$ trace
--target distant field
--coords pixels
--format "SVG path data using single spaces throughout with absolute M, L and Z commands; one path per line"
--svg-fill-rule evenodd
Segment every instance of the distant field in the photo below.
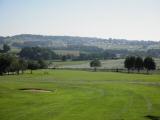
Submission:
M 53 62 L 52 65 L 55 66 L 56 66 L 60 68 L 90 68 L 90 61 L 67 61 L 63 62 L 59 61 L 60 62 Z M 124 64 L 124 59 L 119 59 L 115 60 L 102 60 L 101 63 L 102 63 L 102 67 L 101 68 L 113 69 L 120 68 L 124 68 L 123 65 L 124 67 L 123 62 Z
M 89 62 L 91 61 L 67 61 L 65 62 L 53 62 L 52 66 L 53 65 L 54 67 L 54 65 L 60 68 L 90 68 Z M 101 68 L 106 69 L 117 69 L 117 68 L 119 69 L 123 69 L 124 67 L 124 59 L 111 59 L 109 60 L 101 60 L 102 66 Z M 160 69 L 160 59 L 155 59 L 155 61 L 158 69 L 159 67 Z
M 77 65 L 87 64 L 90 62 L 88 61 L 53 61 L 51 66 L 49 67 L 54 67 L 63 68 L 68 66 Z
M 160 69 L 160 59 L 155 59 L 156 64 L 158 69 Z
M 54 50 L 55 53 L 59 55 L 66 55 L 79 56 L 80 55 L 79 51 L 69 50 Z
M 59 70 L 37 70 L 39 71 L 34 71 L 32 75 L 28 73 L 23 75 L 7 76 L 0 76 L 0 120 L 149 120 L 149 118 L 156 118 L 151 120 L 159 120 L 160 116 L 160 75 L 154 75 L 132 74 L 117 73 L 107 72 L 89 72 L 81 71 Z M 36 91 L 23 91 L 24 88 L 33 88 L 42 89 L 40 92 Z M 51 92 L 42 92 L 42 90 L 47 90 Z

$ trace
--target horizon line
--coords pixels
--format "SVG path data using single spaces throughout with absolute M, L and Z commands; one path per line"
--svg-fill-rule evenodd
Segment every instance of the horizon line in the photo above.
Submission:
M 150 39 L 147 40 L 143 39 L 134 39 L 120 38 L 116 37 L 118 38 L 114 37 L 107 37 L 93 36 L 87 36 L 73 35 L 69 35 L 63 34 L 65 35 L 53 34 L 55 35 L 51 34 L 38 34 L 34 33 L 36 34 L 32 33 L 17 33 L 19 34 L 5 35 L 0 35 L 0 37 L 12 37 L 20 35 L 35 35 L 39 36 L 37 35 L 42 36 L 47 36 L 45 37 L 50 36 L 57 36 L 72 37 L 80 37 L 84 38 L 82 37 L 87 38 L 94 38 L 106 40 L 110 39 L 115 40 L 120 40 L 135 41 L 149 41 L 156 42 L 160 42 L 160 40 L 156 40 Z

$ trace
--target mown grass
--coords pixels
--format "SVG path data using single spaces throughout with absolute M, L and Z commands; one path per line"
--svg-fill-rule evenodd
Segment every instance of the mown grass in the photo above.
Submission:
M 0 76 L 0 120 L 83 120 L 144 120 L 148 120 L 147 115 L 156 116 L 157 120 L 160 115 L 160 75 L 156 74 L 152 75 L 134 74 L 117 73 L 107 72 L 93 72 L 81 71 L 59 70 L 40 70 L 32 72 L 34 74 L 25 73 L 27 74 L 16 76 L 18 75 Z M 39 88 L 54 91 L 49 93 L 37 93 L 18 90 L 22 88 Z
M 89 61 L 53 61 L 51 67 L 53 66 L 57 67 L 61 67 L 75 65 L 86 64 L 87 63 L 88 65 Z

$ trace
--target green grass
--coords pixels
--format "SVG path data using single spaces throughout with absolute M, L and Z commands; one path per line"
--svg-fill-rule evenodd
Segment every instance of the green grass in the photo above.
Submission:
M 152 75 L 134 74 L 117 73 L 107 72 L 91 72 L 81 71 L 59 70 L 37 70 L 39 71 L 34 71 L 32 75 L 28 73 L 22 75 L 16 76 L 18 75 L 2 76 L 0 78 L 0 120 L 149 120 L 144 116 L 148 115 L 155 116 L 160 116 L 160 75 L 156 74 Z M 18 90 L 21 88 L 40 88 L 49 90 L 53 90 L 53 92 L 47 93 L 38 93 L 22 91 Z

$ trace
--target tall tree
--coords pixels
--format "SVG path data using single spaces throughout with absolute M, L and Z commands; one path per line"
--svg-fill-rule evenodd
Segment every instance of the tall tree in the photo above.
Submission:
M 28 65 L 27 61 L 23 59 L 19 59 L 20 70 L 21 70 L 23 75 L 24 71 L 25 70 L 26 70 L 28 66 Z
M 146 57 L 144 60 L 144 67 L 146 68 L 147 72 L 148 74 L 150 70 L 155 70 L 156 69 L 156 65 L 154 59 L 151 57 Z
M 9 60 L 7 55 L 0 55 L 0 75 L 2 75 L 7 72 L 11 62 L 10 63 L 10 58 Z
M 67 58 L 64 54 L 61 59 L 62 61 L 66 61 L 67 59 Z
M 19 74 L 19 72 L 21 68 L 21 67 L 19 63 L 19 59 L 15 58 L 12 58 L 11 63 L 9 67 L 9 72 L 14 72 L 12 73 L 17 72 L 15 73 Z
M 45 61 L 41 59 L 42 60 L 38 60 L 39 68 L 42 69 L 46 69 L 48 67 L 48 63 Z
M 141 57 L 137 57 L 135 60 L 135 68 L 136 68 L 138 72 L 142 69 L 143 69 L 143 59 Z
M 133 70 L 135 69 L 135 65 L 136 57 L 135 56 L 131 56 L 130 59 L 130 63 L 132 67 L 132 71 Z
M 90 62 L 90 67 L 94 67 L 94 71 L 97 71 L 97 67 L 100 67 L 101 66 L 101 62 L 98 60 L 96 59 Z
M 30 69 L 31 71 L 30 73 L 32 74 L 32 69 L 33 70 L 39 69 L 40 67 L 40 66 L 37 61 L 29 61 L 28 64 L 28 69 Z
M 4 54 L 0 55 L 0 74 L 3 75 L 3 74 L 8 72 L 8 74 L 11 70 L 11 66 L 14 60 L 18 59 L 13 55 L 6 53 L 8 54 Z
M 3 52 L 5 53 L 9 51 L 10 50 L 10 46 L 6 44 L 4 44 L 3 47 Z
M 135 67 L 135 57 L 134 56 L 130 56 L 126 58 L 124 62 L 125 69 L 126 67 L 128 70 L 128 74 L 132 68 L 132 71 Z
M 126 67 L 128 71 L 129 74 L 131 68 L 130 61 L 130 57 L 127 57 L 124 62 L 125 69 Z

